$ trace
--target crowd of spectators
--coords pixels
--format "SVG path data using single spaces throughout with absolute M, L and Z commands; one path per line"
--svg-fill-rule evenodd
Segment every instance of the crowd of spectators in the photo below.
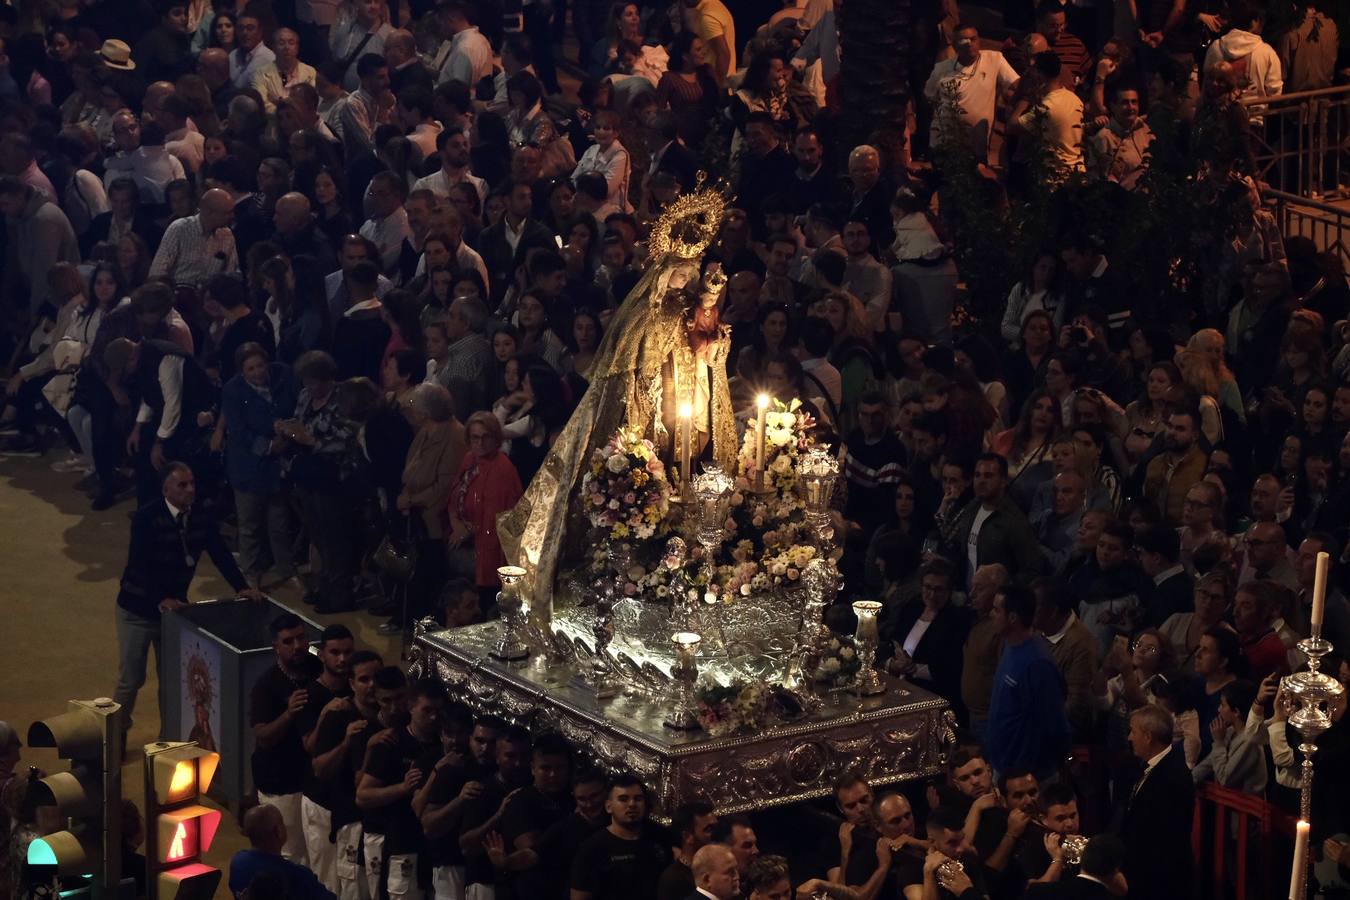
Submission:
M 0 337 L 7 366 L 0 457 L 47 457 L 104 511 L 135 497 L 130 560 L 118 595 L 119 699 L 130 712 L 162 614 L 177 608 L 204 552 L 238 591 L 304 601 L 321 613 L 380 616 L 389 635 L 428 615 L 453 628 L 495 616 L 498 516 L 516 504 L 579 400 L 609 321 L 645 269 L 652 222 L 705 171 L 731 198 L 710 254 L 730 277 L 719 319 L 731 327 L 731 394 L 742 423 L 760 391 L 803 402 L 842 461 L 835 511 L 844 587 L 826 622 L 848 633 L 854 597 L 882 599 L 880 667 L 948 700 L 963 730 L 944 777 L 920 792 L 881 793 L 856 776 L 839 781 L 829 847 L 817 855 L 759 856 L 753 820 L 686 803 L 658 830 L 640 782 L 589 770 L 565 741 L 482 715 L 353 644 L 346 626 L 326 629 L 313 673 L 291 617 L 274 622 L 279 665 L 251 696 L 259 806 L 242 821 L 253 848 L 234 861 L 231 889 L 254 898 L 615 898 L 984 897 L 1190 896 L 1194 786 L 1210 782 L 1291 807 L 1302 758 L 1277 679 L 1303 665 L 1317 553 L 1333 558 L 1323 634 L 1350 651 L 1347 514 L 1350 503 L 1350 290 L 1338 255 L 1280 227 L 1263 191 L 1288 173 L 1257 165 L 1255 148 L 1303 126 L 1269 106 L 1280 94 L 1328 89 L 1350 78 L 1333 3 L 1181 2 L 1004 2 L 1001 20 L 975 4 L 912 3 L 912 58 L 894 86 L 907 112 L 857 140 L 839 93 L 865 0 L 768 3 L 412 0 L 63 0 L 0 8 L 0 211 L 5 221 Z M 1339 707 L 1318 751 L 1317 852 L 1350 865 L 1346 727 Z M 1119 250 L 1151 202 L 1179 220 L 1203 207 L 1218 223 L 1209 243 L 1164 248 L 1166 292 L 1145 260 Z M 1090 798 L 1063 765 L 1072 748 L 1089 747 L 1109 786 Z M 1010 222 L 1020 223 L 1013 267 L 990 274 L 980 262 Z M 1079 864 L 1065 858 L 1061 836 L 1093 834 Z M 954 885 L 936 883 L 948 857 L 966 866 Z M 1344 681 L 1347 663 L 1333 653 L 1322 668 Z

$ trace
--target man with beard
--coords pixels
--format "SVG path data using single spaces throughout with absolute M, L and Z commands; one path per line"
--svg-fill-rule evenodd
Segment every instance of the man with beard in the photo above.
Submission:
M 610 820 L 609 826 L 586 840 L 577 851 L 571 870 L 571 900 L 649 900 L 655 896 L 658 876 L 668 861 L 669 852 L 650 831 L 647 821 L 648 805 L 646 792 L 640 780 L 635 775 L 621 774 L 612 781 L 605 804 Z
M 277 807 L 282 814 L 288 837 L 281 854 L 288 860 L 308 866 L 302 822 L 300 788 L 309 759 L 303 741 L 314 721 L 306 716 L 310 701 L 309 688 L 313 682 L 306 665 L 310 658 L 306 625 L 294 613 L 286 612 L 276 617 L 269 625 L 278 664 L 260 676 L 250 692 L 249 715 L 256 742 L 251 761 L 253 779 L 260 803 Z
M 701 801 L 691 801 L 680 805 L 673 815 L 670 829 L 673 839 L 673 860 L 662 873 L 658 882 L 657 900 L 681 900 L 694 891 L 696 887 L 692 870 L 692 860 L 700 849 L 710 843 L 717 820 L 712 804 Z
M 363 813 L 363 838 L 367 883 L 370 897 L 388 897 L 392 900 L 418 900 L 423 895 L 418 880 L 419 857 L 425 850 L 421 828 L 410 802 L 426 776 L 415 762 L 440 747 L 440 717 L 446 700 L 444 688 L 437 682 L 425 680 L 414 683 L 408 693 L 408 712 L 405 718 L 397 709 L 386 715 L 385 703 L 398 704 L 398 698 L 380 695 L 382 722 L 393 725 L 370 740 L 356 794 L 356 803 Z
M 383 668 L 382 658 L 371 650 L 353 652 L 347 659 L 348 679 L 348 696 L 335 698 L 324 706 L 310 743 L 311 760 L 302 802 L 302 813 L 307 815 L 310 806 L 329 815 L 328 830 L 321 835 L 324 843 L 331 833 L 332 882 L 323 881 L 342 900 L 360 900 L 358 857 L 362 835 L 361 818 L 355 802 L 355 783 L 369 737 L 381 727 L 379 717 L 380 708 L 376 698 L 376 676 Z M 317 856 L 311 853 L 311 860 L 322 859 L 322 852 Z
M 486 834 L 485 843 L 488 857 L 501 880 L 507 881 L 511 887 L 511 895 L 517 898 L 537 897 L 546 892 L 555 874 L 543 866 L 539 850 L 540 836 L 549 828 L 563 820 L 571 810 L 571 798 L 568 786 L 572 754 L 566 740 L 557 734 L 545 733 L 536 738 L 531 753 L 531 784 L 513 793 L 507 802 L 497 832 Z
M 1075 795 L 1072 788 L 1065 784 L 1056 783 L 1047 786 L 1039 795 L 1035 808 L 1029 811 L 1035 816 L 1044 811 L 1039 819 L 1045 830 L 1037 829 L 1029 831 L 1018 850 L 1018 862 L 1021 870 L 1029 875 L 1041 874 L 1031 879 L 1030 884 L 1053 882 L 1074 877 L 1078 867 L 1066 864 L 1061 846 L 1065 837 L 1080 835 L 1079 814 Z
M 340 623 L 325 627 L 320 637 L 318 657 L 322 665 L 322 673 L 305 687 L 308 699 L 304 716 L 315 724 L 303 735 L 302 744 L 311 761 L 324 719 L 351 706 L 350 663 L 354 649 L 354 639 L 349 629 Z M 304 770 L 304 786 L 300 802 L 303 837 L 310 867 L 325 886 L 333 890 L 336 883 L 337 847 L 332 838 L 332 806 L 328 795 L 330 786 L 327 780 L 319 778 L 312 764 Z
M 1168 417 L 1167 429 L 1164 439 L 1164 452 L 1150 461 L 1146 472 L 1144 495 L 1159 508 L 1168 524 L 1178 528 L 1182 523 L 1182 510 L 1185 497 L 1191 486 L 1203 479 L 1208 457 L 1199 445 L 1199 418 L 1192 409 L 1174 408 Z
M 463 897 L 465 866 L 454 831 L 459 811 L 467 801 L 478 794 L 480 787 L 475 779 L 485 777 L 487 772 L 470 752 L 470 740 L 475 727 L 472 711 L 463 703 L 451 703 L 441 718 L 440 747 L 418 760 L 417 767 L 429 774 L 412 799 L 412 808 L 422 827 L 426 845 L 425 867 L 430 869 L 432 892 L 439 897 Z M 438 804 L 439 826 L 427 829 L 427 811 L 434 799 Z

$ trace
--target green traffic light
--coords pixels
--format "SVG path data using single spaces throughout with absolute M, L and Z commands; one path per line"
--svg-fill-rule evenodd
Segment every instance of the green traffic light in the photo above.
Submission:
M 54 866 L 59 863 L 54 849 L 44 839 L 34 839 L 28 849 L 27 861 L 28 865 L 47 865 Z

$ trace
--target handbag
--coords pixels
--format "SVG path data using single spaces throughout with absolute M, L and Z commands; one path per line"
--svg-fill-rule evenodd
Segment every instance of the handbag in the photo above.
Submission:
M 372 557 L 374 564 L 386 575 L 398 582 L 405 583 L 411 580 L 417 563 L 417 548 L 411 537 L 411 518 L 405 518 L 407 526 L 404 538 L 400 541 L 390 534 L 386 534 L 377 547 Z

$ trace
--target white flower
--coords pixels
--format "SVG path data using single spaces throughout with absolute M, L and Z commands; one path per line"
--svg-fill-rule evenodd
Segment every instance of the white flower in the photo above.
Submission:
M 625 472 L 629 466 L 627 458 L 620 454 L 615 454 L 610 456 L 606 463 L 606 467 L 613 473 L 618 474 Z
M 832 657 L 824 660 L 820 666 L 820 670 L 823 674 L 832 675 L 836 674 L 841 670 L 841 665 L 838 659 Z
M 840 641 L 836 638 L 831 640 L 829 646 L 830 651 L 834 652 L 838 652 L 841 646 Z
M 607 505 L 609 509 L 613 510 L 617 510 L 621 507 L 618 499 L 611 499 Z
M 852 647 L 843 647 L 840 651 L 840 657 L 845 660 L 850 660 L 854 658 L 856 654 Z
M 769 467 L 770 471 L 779 474 L 785 474 L 791 470 L 791 461 L 786 454 L 778 454 Z
M 667 597 L 670 593 L 669 588 L 665 585 L 658 585 L 656 589 L 656 595 L 661 598 Z
M 741 595 L 747 597 L 751 595 L 752 591 L 751 585 L 749 583 L 745 583 L 740 586 L 740 591 Z

